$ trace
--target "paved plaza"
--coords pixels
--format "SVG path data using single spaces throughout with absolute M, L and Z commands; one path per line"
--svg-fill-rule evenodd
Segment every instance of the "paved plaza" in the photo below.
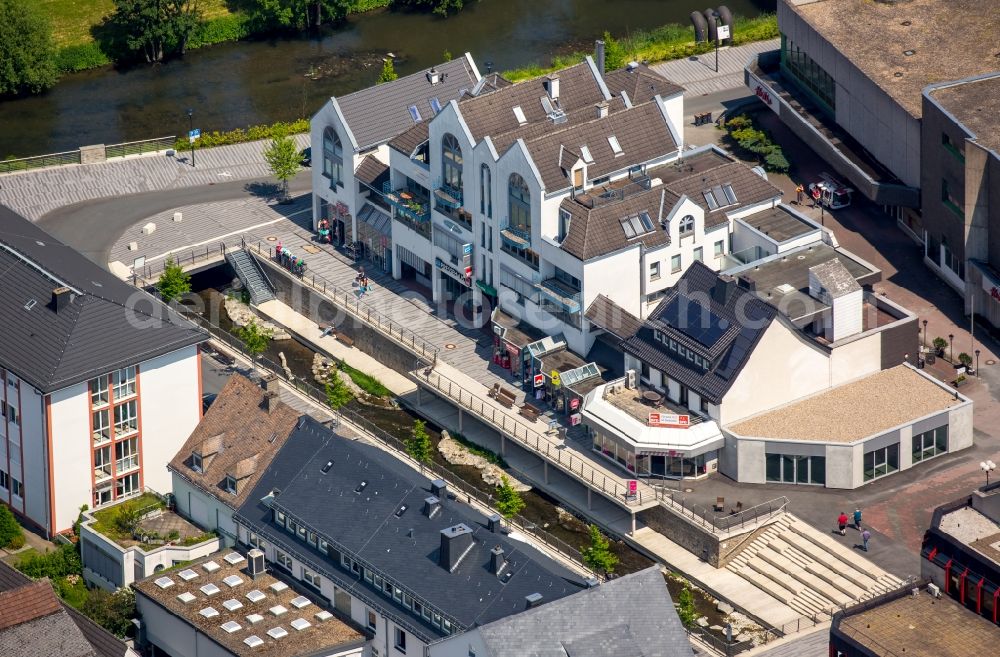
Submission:
M 744 82 L 744 68 L 750 59 L 762 52 L 779 49 L 780 45 L 780 38 L 767 41 L 756 42 L 734 47 L 720 49 L 718 55 L 718 70 L 716 71 L 715 51 L 682 59 L 674 60 L 652 65 L 651 69 L 685 88 L 685 100 L 743 86 Z

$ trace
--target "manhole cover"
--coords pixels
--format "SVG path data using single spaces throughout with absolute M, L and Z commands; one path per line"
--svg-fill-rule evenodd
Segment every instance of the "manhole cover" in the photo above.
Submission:
M 995 365 L 996 363 L 996 361 L 992 359 L 988 359 L 986 362 L 987 365 Z
M 270 236 L 266 238 L 266 241 L 272 242 L 277 241 L 277 237 L 274 236 Z
M 455 344 L 451 343 L 447 343 L 445 346 L 446 349 L 452 350 L 457 348 Z
M 320 248 L 312 245 L 303 245 L 303 250 L 308 253 L 313 254 L 319 253 L 321 250 Z
M 693 491 L 693 489 L 689 488 L 685 488 L 685 493 L 692 493 Z

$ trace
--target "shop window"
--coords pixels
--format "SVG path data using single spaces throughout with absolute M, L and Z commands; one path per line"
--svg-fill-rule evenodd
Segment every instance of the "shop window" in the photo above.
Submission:
M 825 456 L 810 456 L 788 455 L 767 453 L 765 463 L 765 477 L 768 482 L 802 484 L 825 485 Z
M 922 461 L 947 452 L 948 446 L 948 424 L 944 426 L 918 434 L 912 436 L 912 460 L 914 463 Z
M 871 481 L 878 478 L 897 471 L 899 468 L 899 443 L 873 450 L 864 454 L 864 481 Z

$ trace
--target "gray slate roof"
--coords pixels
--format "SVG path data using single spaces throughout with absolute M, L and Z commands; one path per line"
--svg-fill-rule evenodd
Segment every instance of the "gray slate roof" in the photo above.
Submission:
M 376 85 L 336 98 L 338 104 L 357 142 L 359 152 L 387 142 L 414 124 L 408 109 L 411 105 L 415 105 L 423 122 L 429 121 L 435 114 L 429 101 L 436 97 L 442 107 L 452 100 L 460 98 L 464 91 L 472 89 L 479 79 L 466 55 L 432 67 L 443 77 L 438 84 L 432 85 L 427 78 L 429 68 L 390 82 Z
M 809 268 L 810 275 L 814 276 L 826 292 L 833 298 L 838 298 L 857 291 L 861 288 L 854 276 L 837 257 L 824 263 Z
M 430 496 L 430 481 L 378 448 L 339 437 L 311 418 L 304 418 L 274 459 L 250 497 L 235 518 L 269 541 L 312 563 L 334 583 L 377 608 L 390 608 L 409 631 L 428 640 L 441 637 L 441 632 L 401 606 L 390 602 L 367 582 L 356 577 L 331 558 L 296 539 L 271 521 L 272 509 L 260 501 L 271 489 L 280 489 L 271 506 L 283 511 L 339 549 L 358 559 L 363 566 L 388 577 L 465 628 L 498 620 L 526 609 L 525 596 L 538 592 L 544 604 L 581 591 L 586 584 L 577 576 L 524 543 L 488 531 L 485 518 L 457 499 L 442 500 L 442 510 L 430 519 L 421 512 L 425 499 Z M 452 573 L 438 564 L 441 530 L 461 523 L 473 529 L 474 545 Z M 502 545 L 512 577 L 506 583 L 487 570 L 493 546 Z M 368 482 L 362 493 L 354 492 L 362 481 Z M 404 503 L 408 509 L 398 518 L 395 514 Z M 329 460 L 333 462 L 327 473 L 320 471 Z
M 642 320 L 630 313 L 603 294 L 599 294 L 586 310 L 585 316 L 591 324 L 606 331 L 619 339 L 627 339 L 635 335 L 642 328 Z
M 45 393 L 60 389 L 127 365 L 131 365 L 207 340 L 207 334 L 151 296 L 123 282 L 10 209 L 0 206 L 0 314 L 0 364 Z M 53 289 L 65 285 L 75 290 L 71 300 L 58 314 L 51 302 Z
M 728 282 L 701 262 L 695 261 L 688 268 L 635 335 L 621 343 L 622 350 L 660 370 L 714 404 L 718 404 L 735 381 L 760 338 L 778 313 L 775 308 L 732 280 Z M 724 328 L 710 344 L 703 344 L 690 335 L 671 316 L 672 302 L 676 299 L 682 290 L 691 303 L 704 308 L 724 323 Z M 706 370 L 670 352 L 667 346 L 655 339 L 655 331 L 659 331 L 713 364 Z M 696 328 L 701 326 L 700 318 L 695 314 L 696 309 L 693 304 L 689 309 L 691 322 Z M 704 305 L 701 299 L 710 299 Z
M 668 592 L 663 576 L 656 566 L 616 579 L 576 595 L 482 626 L 478 630 L 486 646 L 488 657 L 606 657 L 614 655 L 625 657 L 690 657 L 692 650 Z

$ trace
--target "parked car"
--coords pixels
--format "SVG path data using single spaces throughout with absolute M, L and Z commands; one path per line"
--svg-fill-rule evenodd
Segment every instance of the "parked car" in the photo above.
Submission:
M 307 167 L 311 167 L 311 147 L 306 147 L 300 151 L 300 162 L 302 166 Z

